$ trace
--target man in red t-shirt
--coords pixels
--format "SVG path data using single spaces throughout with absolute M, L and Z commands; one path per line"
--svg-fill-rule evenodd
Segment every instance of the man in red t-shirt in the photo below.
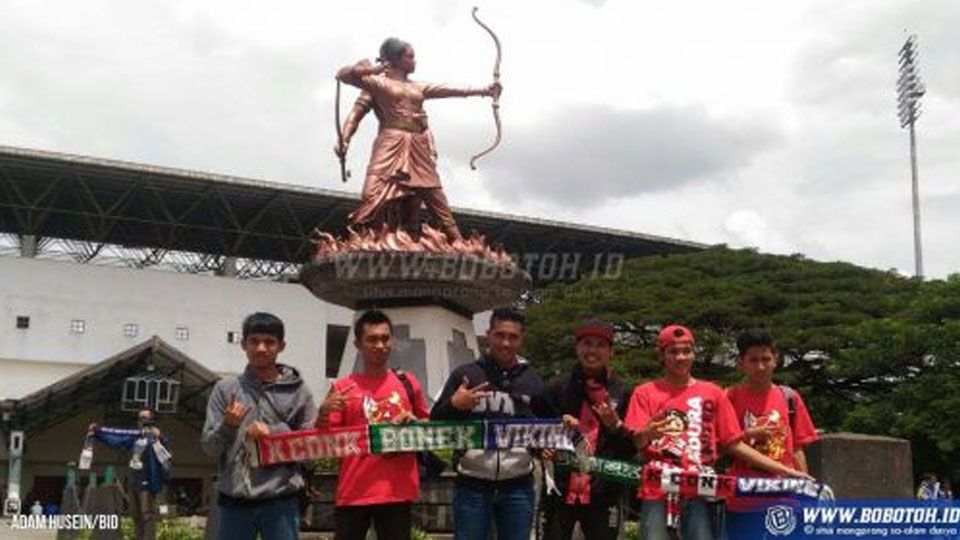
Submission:
M 363 362 L 362 372 L 353 374 L 335 382 L 320 408 L 317 421 L 318 428 L 388 423 L 403 423 L 430 417 L 420 384 L 411 373 L 403 373 L 413 392 L 408 392 L 402 380 L 388 365 L 391 348 L 392 324 L 389 318 L 381 311 L 367 311 L 358 318 L 354 326 L 355 343 Z M 379 540 L 409 540 L 411 532 L 411 503 L 419 498 L 419 476 L 415 453 L 386 455 L 354 456 L 341 458 L 335 501 L 335 540 L 364 540 L 372 520 Z
M 818 439 L 814 425 L 799 393 L 792 389 L 773 384 L 772 378 L 777 362 L 776 344 L 770 333 L 762 329 L 751 329 L 737 336 L 738 367 L 746 376 L 745 381 L 728 389 L 727 393 L 744 433 L 744 442 L 766 456 L 787 466 L 808 473 L 804 447 Z M 728 501 L 728 531 L 762 530 L 764 516 L 763 509 L 776 499 L 736 498 Z M 734 459 L 729 472 L 739 476 L 775 476 L 740 459 Z
M 721 388 L 712 383 L 695 379 L 691 374 L 694 358 L 694 336 L 690 330 L 680 325 L 670 325 L 662 329 L 658 337 L 658 353 L 665 372 L 662 378 L 642 384 L 635 389 L 631 398 L 625 422 L 634 435 L 634 442 L 650 462 L 659 462 L 666 466 L 690 469 L 709 470 L 717 459 L 720 451 L 725 451 L 757 468 L 785 476 L 808 477 L 803 473 L 792 469 L 757 452 L 742 441 L 743 433 L 737 421 L 733 407 Z M 681 538 L 700 540 L 720 537 L 713 525 L 714 508 L 701 499 L 682 500 Z M 670 538 L 666 519 L 667 505 L 658 491 L 646 491 L 642 487 L 638 495 L 641 500 L 641 520 L 647 540 L 666 540 Z

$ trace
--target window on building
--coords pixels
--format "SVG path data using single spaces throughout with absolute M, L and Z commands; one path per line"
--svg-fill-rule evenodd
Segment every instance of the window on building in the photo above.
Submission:
M 350 333 L 351 328 L 348 326 L 327 324 L 326 355 L 326 361 L 325 370 L 327 378 L 337 378 L 339 375 L 339 371 L 342 358 Z
M 157 412 L 170 413 L 175 413 L 177 409 L 176 405 L 179 399 L 179 392 L 180 382 L 176 380 L 148 375 L 142 375 L 127 378 L 124 384 L 122 396 L 121 409 L 125 411 L 136 411 L 145 407 L 153 409 Z
M 85 332 L 85 321 L 80 319 L 71 320 L 70 327 L 71 332 L 74 333 L 80 334 Z
M 233 344 L 238 344 L 241 340 L 239 332 L 231 331 L 227 331 L 227 342 Z
M 136 337 L 139 333 L 139 327 L 137 323 L 128 323 L 123 325 L 123 332 L 124 336 L 129 337 Z
M 30 325 L 30 316 L 16 316 L 16 329 L 28 329 Z
M 175 332 L 175 338 L 181 341 L 185 341 L 189 340 L 189 331 L 188 327 L 176 327 Z

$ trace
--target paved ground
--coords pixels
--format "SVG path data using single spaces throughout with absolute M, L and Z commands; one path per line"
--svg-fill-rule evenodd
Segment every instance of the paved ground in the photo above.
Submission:
M 48 530 L 25 530 L 11 529 L 7 520 L 2 520 L 0 523 L 0 537 L 4 540 L 54 540 L 57 532 Z

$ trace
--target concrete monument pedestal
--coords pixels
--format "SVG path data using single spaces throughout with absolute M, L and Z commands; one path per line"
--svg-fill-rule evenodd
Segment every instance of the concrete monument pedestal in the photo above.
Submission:
M 810 472 L 814 477 L 830 486 L 838 499 L 913 499 L 913 483 L 911 449 L 909 441 L 890 437 L 848 433 L 831 433 L 822 435 L 819 440 L 806 449 Z
M 514 303 L 530 285 L 530 277 L 514 265 L 465 254 L 391 251 L 338 253 L 319 258 L 304 266 L 300 276 L 300 281 L 320 299 L 355 310 L 382 309 L 394 323 L 394 341 L 390 365 L 412 373 L 422 382 L 428 402 L 437 397 L 450 373 L 459 365 L 473 361 L 479 354 L 473 323 L 473 314 Z M 351 336 L 340 364 L 340 377 L 361 369 Z

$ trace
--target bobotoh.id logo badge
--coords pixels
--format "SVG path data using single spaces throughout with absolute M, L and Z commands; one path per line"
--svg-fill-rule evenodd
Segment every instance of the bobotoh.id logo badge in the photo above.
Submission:
M 765 528 L 772 536 L 788 536 L 796 529 L 797 519 L 793 507 L 782 505 L 775 505 L 767 508 L 765 519 Z

